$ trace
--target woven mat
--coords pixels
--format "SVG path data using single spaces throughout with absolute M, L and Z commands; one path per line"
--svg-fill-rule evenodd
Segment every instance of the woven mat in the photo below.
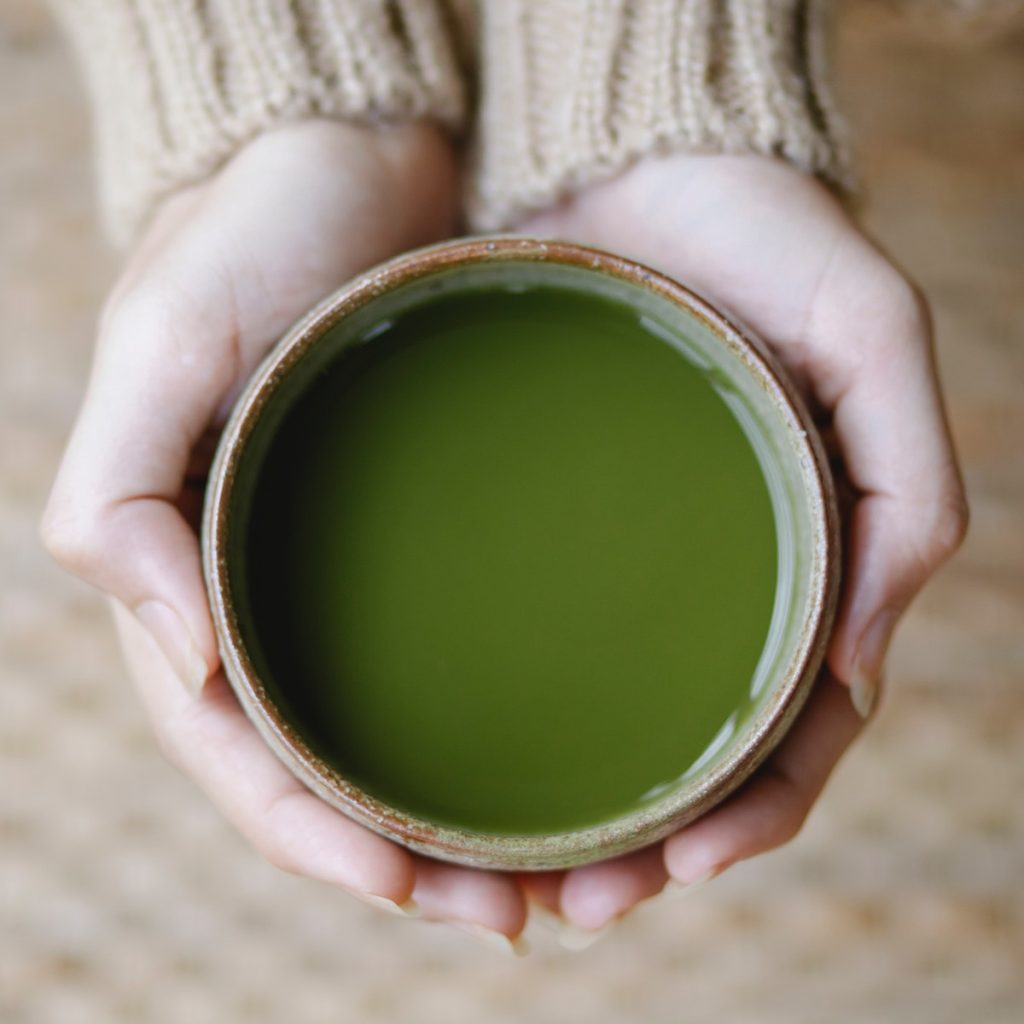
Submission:
M 841 51 L 848 106 L 862 138 L 869 223 L 936 299 L 941 358 L 974 504 L 974 530 L 966 549 L 915 610 L 897 644 L 889 697 L 876 727 L 844 763 L 799 841 L 684 897 L 647 905 L 586 954 L 564 954 L 542 934 L 526 960 L 505 960 L 444 928 L 377 916 L 342 895 L 269 869 L 230 832 L 193 788 L 158 757 L 121 669 L 101 601 L 51 568 L 35 544 L 35 524 L 81 389 L 95 310 L 114 269 L 95 237 L 91 213 L 87 128 L 78 83 L 49 23 L 29 0 L 5 0 L 0 16 L 0 405 L 0 1019 L 11 1024 L 431 1022 L 636 1022 L 1012 1024 L 1024 1020 L 1024 765 L 1020 750 L 1024 711 L 1024 327 L 1024 40 L 1018 35 L 970 41 L 916 35 L 868 5 L 849 16 Z

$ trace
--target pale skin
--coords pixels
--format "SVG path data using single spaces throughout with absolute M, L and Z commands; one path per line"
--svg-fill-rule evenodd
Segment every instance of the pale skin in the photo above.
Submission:
M 848 518 L 848 561 L 839 618 L 823 673 L 806 712 L 764 769 L 725 804 L 657 846 L 631 856 L 565 873 L 519 876 L 457 868 L 419 857 L 351 821 L 310 794 L 279 763 L 246 720 L 222 673 L 201 574 L 194 516 L 211 442 L 241 384 L 291 322 L 356 272 L 404 250 L 451 236 L 457 229 L 459 168 L 443 136 L 424 125 L 368 130 L 321 121 L 270 131 L 246 146 L 216 176 L 165 201 L 131 256 L 103 311 L 87 394 L 44 516 L 42 536 L 58 562 L 110 595 L 126 658 L 162 751 L 200 786 L 231 823 L 273 864 L 395 909 L 410 908 L 501 942 L 522 932 L 531 901 L 544 905 L 574 927 L 594 932 L 662 890 L 668 880 L 690 885 L 791 839 L 799 829 L 836 763 L 872 712 L 892 627 L 920 587 L 963 540 L 967 509 L 937 386 L 926 305 L 914 288 L 861 233 L 826 189 L 799 172 L 767 158 L 681 155 L 648 160 L 516 226 L 526 232 L 596 244 L 649 263 L 732 311 L 768 341 L 833 434 L 855 497 Z

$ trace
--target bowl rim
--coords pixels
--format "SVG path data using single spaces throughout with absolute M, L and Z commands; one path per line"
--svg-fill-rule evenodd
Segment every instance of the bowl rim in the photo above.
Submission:
M 474 867 L 507 870 L 547 870 L 577 866 L 630 852 L 655 842 L 703 814 L 742 784 L 776 747 L 807 699 L 824 657 L 838 599 L 840 562 L 839 518 L 833 481 L 825 451 L 807 408 L 776 359 L 760 339 L 685 286 L 641 263 L 581 244 L 519 236 L 491 236 L 452 240 L 408 252 L 361 273 L 322 301 L 290 328 L 260 364 L 240 393 L 222 433 L 210 471 L 201 529 L 203 570 L 225 674 L 239 702 L 269 747 L 298 779 L 324 801 L 365 826 L 413 850 L 438 859 Z M 465 265 L 494 262 L 556 263 L 606 275 L 655 293 L 697 319 L 734 353 L 771 401 L 797 454 L 810 501 L 813 533 L 808 610 L 793 657 L 743 731 L 745 740 L 711 770 L 697 776 L 684 802 L 677 786 L 645 805 L 609 821 L 564 832 L 523 836 L 480 833 L 430 821 L 390 806 L 359 788 L 316 754 L 270 699 L 249 657 L 232 601 L 228 560 L 229 506 L 240 458 L 258 420 L 282 381 L 319 339 L 351 313 L 399 286 Z

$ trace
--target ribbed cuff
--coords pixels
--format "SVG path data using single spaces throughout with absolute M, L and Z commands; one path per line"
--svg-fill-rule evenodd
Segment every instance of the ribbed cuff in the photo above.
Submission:
M 676 151 L 751 153 L 777 155 L 841 188 L 848 182 L 847 161 L 827 83 L 826 0 L 534 0 L 506 0 L 483 4 L 480 110 L 468 208 L 471 222 L 479 231 L 508 228 L 529 211 L 543 208 L 581 186 L 616 173 L 639 156 Z
M 439 0 L 157 0 L 52 0 L 58 14 L 70 32 L 83 65 L 93 100 L 102 205 L 111 236 L 122 243 L 136 233 L 156 203 L 171 191 L 206 177 L 244 142 L 274 124 L 313 116 L 364 121 L 429 118 L 456 130 L 461 124 L 464 108 L 463 86 Z

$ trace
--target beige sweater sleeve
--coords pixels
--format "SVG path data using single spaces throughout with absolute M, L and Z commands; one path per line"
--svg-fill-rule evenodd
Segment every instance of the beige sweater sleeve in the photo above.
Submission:
M 50 0 L 75 42 L 93 99 L 102 205 L 111 234 L 121 242 L 133 237 L 162 196 L 208 175 L 248 139 L 276 123 L 317 116 L 369 121 L 424 117 L 458 130 L 465 112 L 458 42 L 478 63 L 478 107 L 468 175 L 467 207 L 470 226 L 483 230 L 511 227 L 524 212 L 544 206 L 583 184 L 614 173 L 642 154 L 675 150 L 776 154 L 833 183 L 843 184 L 848 173 L 826 84 L 825 21 L 828 0 L 436 0 Z
M 52 6 L 72 37 L 92 96 L 101 201 L 111 235 L 121 243 L 134 235 L 158 201 L 174 189 L 207 176 L 249 138 L 276 123 L 316 116 L 364 120 L 428 117 L 455 129 L 462 123 L 463 88 L 441 0 L 52 0 Z
M 480 6 L 480 100 L 468 203 L 471 223 L 481 231 L 511 227 L 522 214 L 544 206 L 586 183 L 614 174 L 640 155 L 665 151 L 746 152 L 777 155 L 837 186 L 847 184 L 847 163 L 827 85 L 826 24 L 829 0 L 484 0 Z

